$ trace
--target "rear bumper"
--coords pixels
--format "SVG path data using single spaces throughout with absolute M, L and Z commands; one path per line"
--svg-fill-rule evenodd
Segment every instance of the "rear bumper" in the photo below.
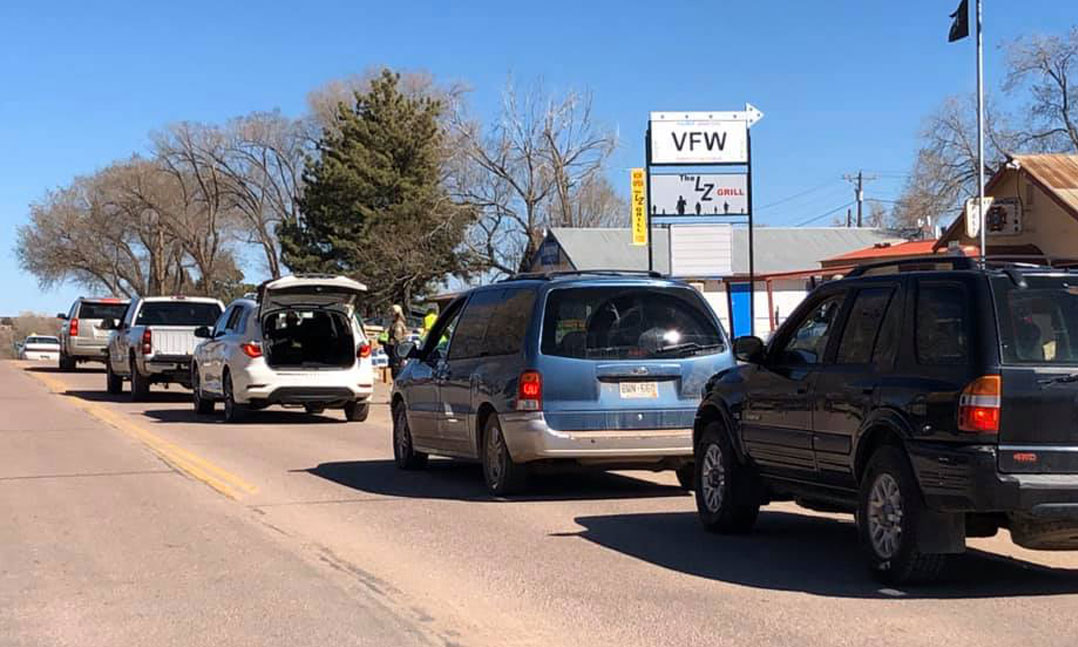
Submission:
M 75 337 L 76 338 L 68 338 L 65 345 L 65 353 L 70 357 L 81 359 L 91 359 L 103 361 L 107 358 L 107 340 L 88 340 Z
M 591 430 L 587 431 L 554 430 L 549 427 L 542 412 L 499 414 L 503 434 L 514 461 L 525 462 L 547 459 L 573 459 L 583 462 L 587 461 L 643 465 L 664 462 L 684 462 L 692 457 L 692 429 Z
M 346 402 L 359 401 L 365 401 L 370 394 L 359 394 L 355 391 L 346 387 L 278 387 L 259 397 L 251 397 L 249 390 L 247 403 L 253 406 L 286 405 L 304 405 L 343 406 Z
M 293 372 L 277 371 L 268 367 L 260 358 L 243 366 L 231 365 L 234 391 L 237 402 L 260 406 L 279 404 L 315 404 L 327 406 L 339 406 L 349 401 L 364 401 L 369 399 L 373 392 L 373 372 L 366 366 L 343 370 L 301 371 Z
M 190 372 L 191 356 L 185 355 L 154 355 L 149 357 L 143 357 L 140 361 L 140 368 L 144 375 L 160 378 L 169 378 L 173 381 L 187 383 L 190 379 Z
M 988 445 L 954 447 L 933 443 L 909 443 L 910 456 L 928 506 L 934 510 L 947 511 L 1023 513 L 1038 517 L 1066 517 L 1078 520 L 1078 474 L 1037 474 L 1001 473 L 998 468 L 997 447 Z

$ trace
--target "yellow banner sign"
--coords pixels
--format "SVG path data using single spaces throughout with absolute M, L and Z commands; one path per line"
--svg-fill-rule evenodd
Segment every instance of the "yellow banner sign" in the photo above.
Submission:
M 634 168 L 630 170 L 631 184 L 631 213 L 632 245 L 637 246 L 646 246 L 648 242 L 647 210 L 646 183 L 645 170 L 641 168 Z

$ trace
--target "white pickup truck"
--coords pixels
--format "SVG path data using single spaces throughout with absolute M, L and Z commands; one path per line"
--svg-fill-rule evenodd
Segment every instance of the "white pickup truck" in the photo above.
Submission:
M 213 326 L 223 311 L 223 304 L 217 299 L 198 297 L 169 296 L 137 298 L 130 303 L 121 321 L 109 319 L 102 321 L 99 327 L 112 331 L 108 344 L 106 367 L 107 390 L 111 394 L 121 394 L 125 378 L 131 382 L 131 398 L 136 401 L 146 398 L 152 383 L 177 383 L 190 386 L 190 362 L 195 347 L 201 340 L 194 336 L 195 329 L 202 326 Z

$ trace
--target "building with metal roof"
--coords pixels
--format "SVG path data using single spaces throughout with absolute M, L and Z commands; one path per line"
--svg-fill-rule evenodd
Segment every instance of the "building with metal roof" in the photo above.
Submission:
M 993 176 L 985 186 L 985 195 L 994 199 L 987 216 L 986 239 L 989 256 L 1045 260 L 1066 264 L 1078 263 L 1078 155 L 1052 154 L 1010 155 L 1007 162 Z M 949 227 L 936 245 L 936 250 L 956 245 L 964 247 L 980 245 L 977 238 L 968 236 L 964 226 L 965 216 L 963 212 Z

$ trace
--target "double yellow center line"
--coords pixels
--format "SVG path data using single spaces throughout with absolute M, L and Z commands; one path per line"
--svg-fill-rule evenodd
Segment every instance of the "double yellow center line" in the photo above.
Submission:
M 112 410 L 107 406 L 73 397 L 76 406 L 98 419 L 126 433 L 144 444 L 160 458 L 177 470 L 204 483 L 229 498 L 237 500 L 243 496 L 253 494 L 258 491 L 257 487 L 206 459 L 191 452 L 141 427 L 132 421 L 124 414 Z M 68 386 L 55 378 L 42 372 L 28 372 L 48 387 L 52 392 L 63 395 L 67 394 Z

